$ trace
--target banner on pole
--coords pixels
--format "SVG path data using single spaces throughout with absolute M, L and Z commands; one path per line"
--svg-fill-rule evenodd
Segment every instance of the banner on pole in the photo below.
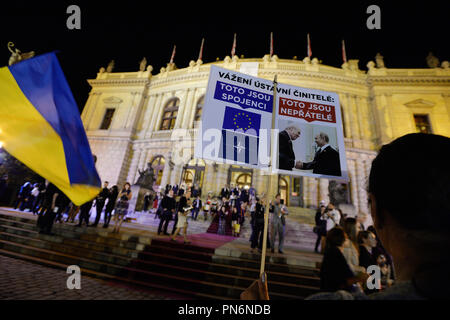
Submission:
M 249 75 L 225 69 L 212 65 L 202 114 L 202 121 L 195 149 L 195 157 L 214 161 L 218 163 L 225 163 L 263 169 L 268 167 L 270 160 L 270 133 L 273 104 L 273 85 L 271 81 L 254 77 Z
M 270 157 L 273 99 L 274 86 L 272 81 L 225 69 L 212 65 L 202 113 L 202 120 L 197 137 L 195 149 L 195 157 L 214 161 L 219 164 L 231 164 L 261 169 L 268 169 Z M 272 152 L 272 173 L 289 175 L 342 180 L 348 180 L 348 175 L 339 99 L 336 93 L 299 87 L 278 83 L 276 99 L 275 130 L 277 130 Z
M 291 86 L 284 84 L 279 84 L 280 89 L 277 94 L 275 127 L 278 131 L 278 138 L 274 143 L 272 157 L 274 173 L 301 176 L 342 180 L 348 180 L 348 175 L 339 99 L 337 93 Z

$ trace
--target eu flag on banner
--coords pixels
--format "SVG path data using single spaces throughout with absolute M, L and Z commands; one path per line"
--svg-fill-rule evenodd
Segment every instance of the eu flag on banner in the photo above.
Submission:
M 261 115 L 256 113 L 246 111 L 226 106 L 225 111 L 222 129 L 222 136 L 219 154 L 219 157 L 258 166 L 258 156 L 259 134 L 261 119 Z

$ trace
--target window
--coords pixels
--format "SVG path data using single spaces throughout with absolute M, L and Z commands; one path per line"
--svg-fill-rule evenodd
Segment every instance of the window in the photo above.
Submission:
M 170 100 L 166 105 L 164 109 L 161 123 L 160 130 L 170 130 L 174 128 L 177 115 L 179 106 L 179 100 L 180 99 L 177 98 Z
M 102 122 L 100 128 L 100 130 L 106 130 L 110 127 L 115 110 L 115 108 L 107 108 Z
M 204 105 L 204 96 L 202 96 L 198 101 L 197 103 L 195 115 L 194 122 L 194 127 L 197 127 L 196 123 L 198 122 L 196 121 L 201 121 L 203 105 Z
M 431 126 L 428 115 L 422 115 L 414 114 L 414 118 L 416 129 L 417 132 L 422 133 L 430 133 L 431 135 L 432 131 Z

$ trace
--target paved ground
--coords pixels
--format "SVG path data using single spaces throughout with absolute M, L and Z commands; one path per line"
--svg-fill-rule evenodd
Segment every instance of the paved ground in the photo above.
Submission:
M 81 289 L 68 289 L 66 283 L 69 276 L 65 271 L 44 266 L 0 255 L 0 300 L 162 300 L 187 299 L 173 294 L 154 291 L 150 291 L 93 278 L 81 275 Z

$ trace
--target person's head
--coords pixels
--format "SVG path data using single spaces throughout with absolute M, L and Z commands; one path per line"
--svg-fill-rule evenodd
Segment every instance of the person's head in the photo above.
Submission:
M 386 257 L 382 254 L 380 254 L 377 258 L 377 263 L 380 267 L 381 266 L 387 263 L 387 261 Z
M 377 246 L 377 240 L 375 234 L 369 231 L 360 231 L 358 234 L 358 243 L 361 245 L 368 247 L 373 248 Z
M 301 135 L 301 131 L 297 126 L 291 125 L 287 127 L 286 126 L 285 130 L 289 135 L 291 139 L 292 140 L 296 140 Z
M 435 261 L 439 258 L 435 253 L 442 252 L 449 252 L 450 246 L 450 234 L 448 230 L 450 223 L 450 167 L 446 155 L 450 150 L 450 138 L 431 134 L 414 133 L 403 136 L 382 147 L 372 163 L 368 187 L 371 210 L 376 230 L 383 245 L 398 263 L 397 255 L 404 255 L 405 250 L 414 248 L 418 260 L 416 264 Z M 405 260 L 405 265 L 411 265 L 411 261 Z M 401 269 L 399 264 L 395 269 Z
M 315 136 L 315 143 L 320 147 L 321 147 L 329 143 L 329 138 L 327 134 L 322 132 L 319 133 L 319 134 Z
M 276 203 L 279 204 L 281 203 L 281 194 L 278 193 L 275 198 Z
M 107 188 L 109 184 L 109 182 L 108 181 L 104 181 L 104 188 Z
M 358 242 L 358 233 L 361 231 L 360 226 L 357 222 L 355 218 L 353 218 L 349 217 L 351 218 L 346 218 L 344 222 L 344 230 L 350 240 L 355 244 L 359 243 Z
M 131 187 L 130 183 L 128 182 L 127 181 L 124 185 L 124 190 L 129 190 Z
M 118 188 L 117 185 L 115 185 L 110 189 L 114 192 L 118 192 Z
M 330 211 L 336 208 L 335 207 L 332 203 L 331 204 L 330 202 L 327 206 L 327 210 Z
M 327 248 L 338 248 L 342 247 L 346 239 L 346 235 L 343 229 L 339 227 L 335 227 L 333 228 L 327 232 L 326 240 L 326 244 Z
M 168 195 L 169 197 L 173 197 L 174 193 L 174 191 L 173 190 L 169 190 Z
M 191 196 L 191 191 L 187 191 L 186 194 L 186 198 L 190 198 Z
M 259 197 L 255 197 L 255 201 L 258 203 L 260 203 L 260 198 Z

